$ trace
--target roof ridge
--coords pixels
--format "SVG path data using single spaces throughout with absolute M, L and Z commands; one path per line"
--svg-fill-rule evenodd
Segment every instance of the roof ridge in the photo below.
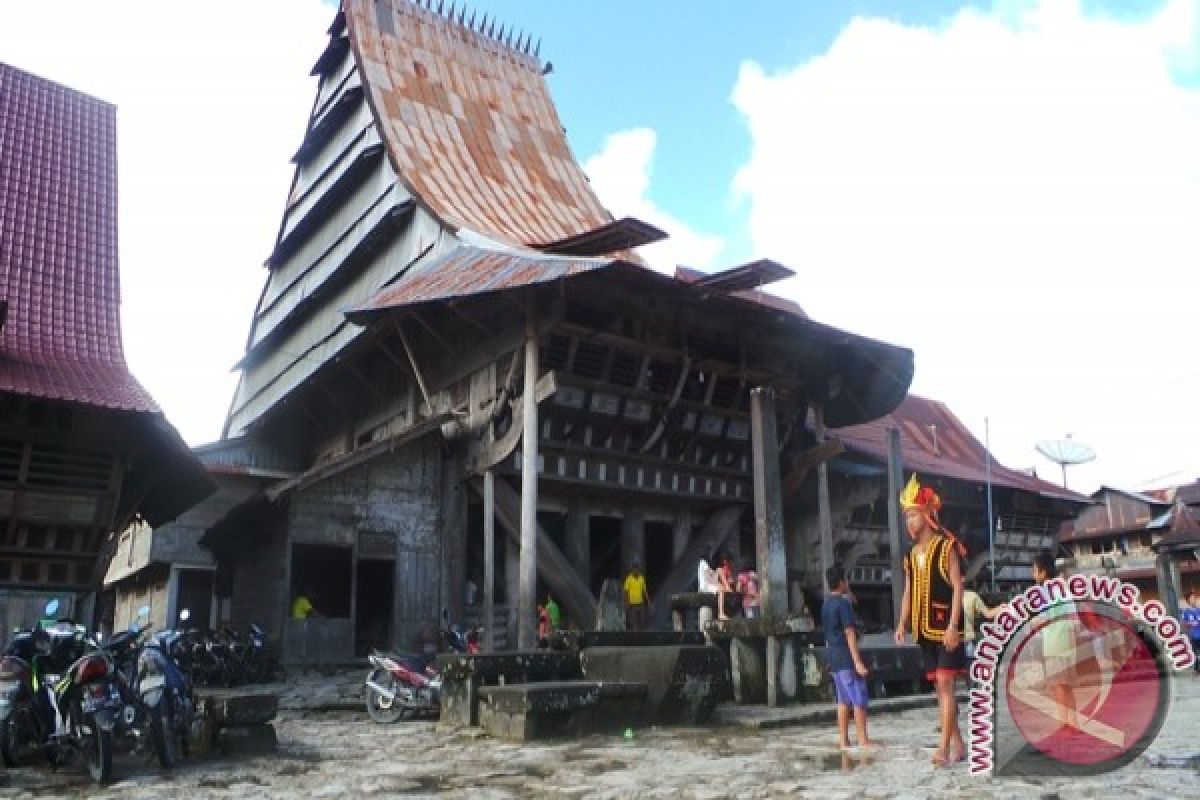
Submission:
M 506 32 L 504 23 L 500 23 L 499 30 L 496 26 L 498 19 L 494 14 L 490 20 L 486 11 L 480 19 L 477 10 L 471 9 L 469 20 L 467 16 L 468 6 L 464 1 L 460 7 L 456 7 L 457 0 L 450 0 L 448 10 L 446 0 L 436 0 L 400 0 L 411 6 L 424 11 L 434 17 L 451 24 L 469 33 L 487 40 L 530 62 L 528 66 L 541 72 L 543 66 L 540 61 L 541 37 L 534 42 L 533 34 L 525 31 L 516 32 L 515 26 L 509 26 Z

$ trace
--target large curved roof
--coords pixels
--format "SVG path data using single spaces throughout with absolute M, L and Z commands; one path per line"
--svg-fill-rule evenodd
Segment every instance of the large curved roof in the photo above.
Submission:
M 422 205 L 451 228 L 466 228 L 510 243 L 545 249 L 613 223 L 571 152 L 536 56 L 526 46 L 503 42 L 492 28 L 482 34 L 460 16 L 443 15 L 408 0 L 343 0 L 348 36 L 367 96 L 396 172 Z
M 157 404 L 126 367 L 119 317 L 115 108 L 110 104 L 5 64 L 0 64 L 0 306 L 0 391 L 135 412 L 158 412 Z

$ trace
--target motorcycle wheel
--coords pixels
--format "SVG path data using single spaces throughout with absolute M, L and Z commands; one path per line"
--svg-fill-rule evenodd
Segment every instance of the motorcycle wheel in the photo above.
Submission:
M 86 766 L 89 774 L 96 783 L 106 783 L 112 778 L 112 732 L 100 729 L 93 720 L 91 726 L 93 733 L 84 738 Z
M 10 716 L 0 723 L 0 757 L 5 767 L 10 768 L 17 766 L 16 754 L 17 750 L 17 736 L 16 721 Z
M 404 708 L 394 699 L 389 699 L 377 690 L 366 686 L 366 701 L 367 711 L 370 717 L 374 722 L 382 724 L 392 724 L 398 721 L 404 715 Z M 369 674 L 368 681 L 384 687 L 393 692 L 396 688 L 393 676 L 384 669 L 376 669 Z
M 170 705 L 164 697 L 157 708 L 152 709 L 151 728 L 150 736 L 155 753 L 160 764 L 164 769 L 171 769 L 179 762 L 179 741 Z

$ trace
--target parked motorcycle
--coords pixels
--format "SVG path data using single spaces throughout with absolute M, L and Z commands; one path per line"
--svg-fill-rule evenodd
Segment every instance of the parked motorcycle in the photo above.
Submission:
M 372 667 L 366 679 L 366 704 L 368 714 L 373 721 L 383 724 L 391 724 L 406 716 L 433 714 L 439 712 L 442 677 L 434 665 L 435 653 L 403 654 L 375 650 L 368 656 Z M 439 637 L 443 651 L 474 654 L 480 651 L 480 634 L 478 628 L 466 633 L 457 627 L 446 624 L 445 611 Z
M 373 721 L 383 724 L 392 724 L 407 715 L 413 716 L 437 712 L 440 708 L 440 694 L 442 679 L 436 669 L 418 656 L 391 654 L 376 650 L 369 657 L 372 668 L 366 679 L 366 703 L 368 714 Z
M 157 634 L 144 644 L 140 639 L 147 627 L 141 621 L 149 619 L 150 607 L 141 607 L 137 620 L 128 630 L 115 633 L 103 646 L 112 657 L 124 705 L 115 732 L 120 740 L 132 741 L 132 749 L 139 752 L 148 741 L 162 767 L 171 769 L 186 753 L 186 733 L 191 720 L 193 705 L 190 692 L 183 675 L 168 653 L 169 635 Z
M 124 705 L 112 659 L 83 628 L 68 620 L 61 620 L 48 630 L 39 627 L 30 632 L 28 644 L 14 644 L 12 655 L 5 655 L 12 679 L 6 679 L 3 692 L 10 700 L 0 737 L 7 751 L 6 762 L 23 749 L 41 750 L 56 767 L 80 755 L 94 781 L 105 782 L 111 779 L 113 732 Z M 45 615 L 52 618 L 58 613 L 58 600 L 52 600 L 46 606 Z M 27 668 L 18 661 L 25 661 L 17 651 L 22 649 L 31 655 Z

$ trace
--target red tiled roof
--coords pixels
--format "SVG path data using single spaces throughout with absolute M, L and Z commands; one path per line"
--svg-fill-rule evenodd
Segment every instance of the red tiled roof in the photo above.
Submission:
M 871 422 L 837 429 L 834 433 L 849 449 L 887 463 L 887 430 L 893 426 L 900 430 L 904 473 L 928 474 L 983 484 L 987 479 L 987 450 L 943 403 L 909 394 L 891 414 Z M 1033 492 L 1046 496 L 1086 503 L 1090 500 L 1082 495 L 1048 482 L 1005 467 L 991 460 L 991 482 L 996 486 Z M 936 425 L 936 445 L 934 439 Z
M 573 238 L 613 222 L 612 216 L 603 208 L 571 152 L 537 58 L 524 48 L 514 47 L 407 0 L 343 0 L 350 42 L 370 103 L 396 172 L 418 200 L 442 222 L 515 244 L 538 247 Z
M 117 246 L 115 109 L 110 104 L 0 63 L 0 301 L 7 302 L 7 317 L 0 332 L 0 391 L 130 411 L 157 412 L 158 406 L 129 371 L 124 358 L 120 328 Z

